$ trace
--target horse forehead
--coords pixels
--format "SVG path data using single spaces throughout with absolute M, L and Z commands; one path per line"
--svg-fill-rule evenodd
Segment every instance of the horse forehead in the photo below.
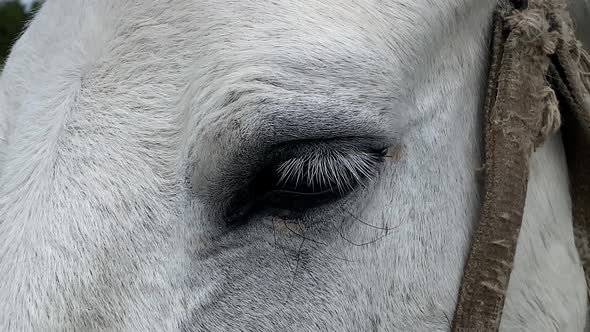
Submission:
M 166 87 L 178 91 L 195 77 L 241 71 L 247 66 L 292 68 L 296 75 L 301 76 L 328 71 L 360 80 L 367 75 L 358 75 L 371 66 L 373 75 L 386 66 L 413 71 L 416 57 L 424 57 L 429 48 L 428 41 L 447 24 L 449 15 L 454 15 L 463 5 L 464 0 L 449 1 L 442 4 L 428 0 L 412 1 L 401 0 L 384 3 L 371 0 L 343 0 L 294 2 L 286 1 L 179 1 L 168 3 L 153 1 L 136 2 L 128 1 L 89 1 L 72 4 L 61 0 L 45 3 L 42 12 L 16 46 L 14 53 L 22 55 L 22 59 L 13 59 L 4 74 L 13 86 L 19 86 L 15 95 L 42 89 L 35 82 L 63 81 L 66 73 L 70 82 L 77 74 L 79 79 L 100 77 L 108 89 L 122 82 L 152 90 L 155 84 L 164 92 Z M 30 63 L 40 68 L 27 68 Z M 301 70 L 310 65 L 314 70 Z M 294 74 L 281 79 L 292 79 Z M 40 79 L 39 73 L 48 77 Z
M 141 66 L 149 66 L 150 71 L 164 79 L 196 78 L 202 76 L 231 78 L 241 72 L 254 69 L 291 70 L 290 74 L 301 76 L 312 75 L 313 70 L 304 70 L 303 67 L 311 67 L 316 72 L 352 72 L 362 66 L 384 66 L 386 61 L 393 62 L 403 56 L 402 61 L 409 61 L 421 37 L 410 38 L 411 29 L 420 23 L 409 24 L 408 20 L 396 18 L 394 14 L 386 12 L 383 6 L 374 4 L 370 1 L 353 1 L 341 0 L 329 2 L 314 1 L 298 2 L 275 1 L 269 2 L 246 1 L 242 2 L 229 1 L 210 3 L 203 1 L 187 4 L 181 2 L 162 8 L 161 13 L 155 16 L 150 6 L 122 10 L 130 12 L 104 49 L 110 50 L 105 62 L 116 63 L 119 72 L 124 73 L 126 64 L 132 71 Z M 281 79 L 292 79 L 293 75 Z
M 369 0 L 344 0 L 292 2 L 288 1 L 181 1 L 165 4 L 158 2 L 150 4 L 125 2 L 111 5 L 114 15 L 122 18 L 114 21 L 110 37 L 105 39 L 93 63 L 88 64 L 79 72 L 110 90 L 121 90 L 126 97 L 145 96 L 158 92 L 156 98 L 151 98 L 149 102 L 172 103 L 183 97 L 186 103 L 201 104 L 193 109 L 207 110 L 207 105 L 239 94 L 244 90 L 253 91 L 245 82 L 255 81 L 268 86 L 279 85 L 287 90 L 307 95 L 320 94 L 359 94 L 358 89 L 372 90 L 387 89 L 392 94 L 401 93 L 398 88 L 404 82 L 409 85 L 417 67 L 435 46 L 431 44 L 433 33 L 439 33 L 449 15 L 462 6 L 459 0 L 443 5 L 426 0 L 381 2 Z M 97 93 L 94 99 L 99 103 L 116 100 Z M 79 42 L 93 44 L 93 38 L 83 35 Z
M 456 15 L 463 5 L 462 0 L 448 1 L 446 5 L 427 0 L 413 1 L 399 0 L 385 3 L 371 0 L 344 0 L 291 2 L 287 1 L 225 1 L 177 2 L 173 4 L 156 4 L 152 7 L 142 3 L 139 7 L 124 8 L 128 18 L 121 22 L 123 35 L 116 39 L 129 56 L 140 56 L 145 53 L 164 54 L 196 60 L 199 68 L 211 64 L 211 71 L 219 71 L 218 62 L 227 67 L 237 63 L 275 64 L 288 61 L 301 60 L 292 66 L 311 63 L 323 60 L 338 63 L 342 68 L 353 67 L 357 63 L 385 65 L 394 62 L 401 66 L 411 67 L 419 53 L 427 50 L 434 34 L 444 33 L 445 27 L 453 24 L 449 17 Z M 161 11 L 153 9 L 161 6 Z

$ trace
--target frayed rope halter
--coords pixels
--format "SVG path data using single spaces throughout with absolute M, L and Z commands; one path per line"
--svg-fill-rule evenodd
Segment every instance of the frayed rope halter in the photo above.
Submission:
M 514 0 L 500 4 L 495 14 L 492 42 L 492 54 L 485 110 L 485 133 L 484 198 L 480 218 L 468 256 L 451 331 L 498 331 L 524 211 L 529 169 L 529 159 L 535 149 L 540 146 L 549 135 L 561 129 L 568 164 L 575 242 L 584 267 L 587 285 L 590 285 L 590 67 L 590 58 L 574 35 L 573 24 L 564 0 Z

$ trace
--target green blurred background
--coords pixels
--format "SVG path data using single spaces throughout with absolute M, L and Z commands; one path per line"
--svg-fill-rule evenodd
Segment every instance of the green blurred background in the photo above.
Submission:
M 5 61 L 8 56 L 11 47 L 18 38 L 28 22 L 34 15 L 34 14 L 41 4 L 41 1 L 34 1 L 0 0 L 0 69 L 2 68 Z

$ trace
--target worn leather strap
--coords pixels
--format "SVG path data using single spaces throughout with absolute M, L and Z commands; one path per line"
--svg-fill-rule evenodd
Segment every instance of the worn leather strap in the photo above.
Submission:
M 572 188 L 573 213 L 576 244 L 588 276 L 590 264 L 589 234 L 590 224 L 590 173 L 585 170 L 590 169 L 590 84 L 585 72 L 590 69 L 586 56 L 574 36 L 571 19 L 565 7 L 564 0 L 528 0 L 499 5 L 495 15 L 492 43 L 492 54 L 485 110 L 484 138 L 485 150 L 483 206 L 467 260 L 453 324 L 452 331 L 498 331 L 523 216 L 529 168 L 529 159 L 535 148 L 542 144 L 545 138 L 560 128 L 562 116 L 565 122 L 563 132 Z

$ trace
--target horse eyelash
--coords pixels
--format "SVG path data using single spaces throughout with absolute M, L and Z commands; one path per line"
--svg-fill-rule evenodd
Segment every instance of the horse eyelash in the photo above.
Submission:
M 304 156 L 292 158 L 279 164 L 275 170 L 277 178 L 277 186 L 281 186 L 294 181 L 296 186 L 302 184 L 313 189 L 316 187 L 324 188 L 328 188 L 339 191 L 341 193 L 352 190 L 358 184 L 363 185 L 372 180 L 377 176 L 377 164 L 382 161 L 383 157 L 382 152 L 349 151 L 333 150 L 325 150 L 320 153 L 308 154 Z

